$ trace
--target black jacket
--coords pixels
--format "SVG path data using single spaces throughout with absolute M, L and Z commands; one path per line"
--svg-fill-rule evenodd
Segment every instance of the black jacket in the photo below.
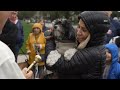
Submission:
M 110 20 L 109 19 L 105 13 L 98 12 L 94 11 L 85 11 L 87 12 L 83 12 L 80 17 L 85 24 L 90 33 L 91 37 L 86 47 L 86 48 L 79 50 L 74 54 L 70 61 L 68 61 L 64 60 L 64 56 L 61 56 L 57 62 L 51 67 L 50 68 L 47 64 L 46 67 L 47 69 L 57 73 L 59 77 L 63 79 L 63 78 L 76 79 L 98 79 L 102 78 L 103 71 L 104 69 L 106 56 L 105 52 L 104 41 L 105 35 L 108 29 L 110 24 L 108 20 Z
M 101 78 L 101 76 L 103 72 L 105 60 L 106 56 L 105 58 L 105 47 L 103 46 L 97 46 L 99 47 L 95 47 L 87 48 L 82 50 L 78 50 L 71 59 L 72 60 L 68 61 L 64 60 L 64 57 L 63 56 L 51 67 L 46 66 L 47 68 L 48 69 L 58 73 L 59 78 L 66 79 L 66 78 L 70 79 L 68 78 L 73 79 L 97 79 Z
M 18 31 L 16 25 L 13 23 L 8 19 L 2 31 L 2 34 L 0 36 L 0 40 L 6 44 L 7 46 L 8 44 L 8 46 L 12 51 L 14 54 L 15 55 L 16 55 L 15 50 L 16 41 L 17 37 L 17 33 Z

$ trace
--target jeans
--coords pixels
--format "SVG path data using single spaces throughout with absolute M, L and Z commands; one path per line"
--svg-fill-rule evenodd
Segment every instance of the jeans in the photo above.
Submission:
M 37 79 L 43 79 L 44 75 L 44 66 L 36 66 L 38 67 L 34 66 L 32 69 L 34 76 L 35 79 L 39 78 Z

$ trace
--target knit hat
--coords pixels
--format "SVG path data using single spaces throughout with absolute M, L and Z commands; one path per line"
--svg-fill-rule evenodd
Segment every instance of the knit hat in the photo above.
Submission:
M 32 27 L 32 31 L 34 28 L 39 28 L 42 32 L 42 25 L 39 23 L 35 23 Z

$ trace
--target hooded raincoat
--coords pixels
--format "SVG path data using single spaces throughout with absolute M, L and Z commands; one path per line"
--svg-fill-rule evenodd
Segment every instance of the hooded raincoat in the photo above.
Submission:
M 118 48 L 115 44 L 106 44 L 106 46 L 105 47 L 109 50 L 112 55 L 112 62 L 110 66 L 110 68 L 108 74 L 107 79 L 120 79 L 120 64 L 118 62 L 119 58 L 118 57 L 118 51 L 119 53 Z
M 26 49 L 31 51 L 30 55 L 29 53 L 29 58 L 28 63 L 31 64 L 35 59 L 36 52 L 35 49 L 34 45 L 37 44 L 41 44 L 42 46 L 42 47 L 39 52 L 40 52 L 41 55 L 45 54 L 45 50 L 46 40 L 44 36 L 44 33 L 43 32 L 39 33 L 38 35 L 36 35 L 32 33 L 30 33 L 27 41 L 26 42 Z M 40 24 L 36 23 L 35 23 L 32 28 L 32 29 L 36 27 L 40 28 L 40 30 L 42 30 L 42 26 Z M 44 60 L 42 60 L 39 64 L 40 66 L 43 65 L 44 65 Z

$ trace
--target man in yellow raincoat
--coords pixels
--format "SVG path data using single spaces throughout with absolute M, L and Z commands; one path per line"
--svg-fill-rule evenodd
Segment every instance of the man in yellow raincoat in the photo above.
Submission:
M 44 63 L 45 51 L 46 40 L 44 36 L 44 33 L 42 31 L 42 25 L 39 23 L 35 23 L 32 28 L 32 33 L 30 33 L 26 42 L 26 46 L 27 52 L 29 55 L 28 65 L 29 64 L 30 64 L 35 60 L 35 56 L 36 54 L 40 54 L 41 58 L 42 56 L 42 61 L 39 62 L 38 67 L 39 67 L 38 70 L 39 74 L 38 77 L 41 78 L 44 70 L 43 71 L 44 67 Z M 34 68 L 33 71 L 34 73 Z

